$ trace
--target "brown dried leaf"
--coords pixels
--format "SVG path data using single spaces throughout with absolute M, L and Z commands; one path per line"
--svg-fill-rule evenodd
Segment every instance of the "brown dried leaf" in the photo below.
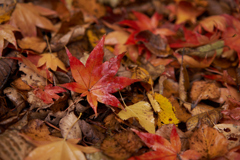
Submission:
M 180 102 L 180 106 L 182 106 L 183 102 L 187 101 L 187 90 L 188 90 L 190 85 L 189 83 L 189 79 L 187 70 L 184 64 L 181 64 L 180 72 L 179 81 L 179 94 Z
M 214 107 L 204 104 L 199 104 L 193 109 L 190 107 L 192 106 L 191 103 L 186 102 L 183 104 L 186 109 L 190 112 L 192 116 L 206 112 L 214 109 Z
M 85 121 L 83 120 L 79 120 L 78 123 L 83 133 L 84 139 L 86 141 L 90 142 L 94 144 L 101 143 L 103 140 L 105 136 L 104 135 L 104 134 L 99 131 L 93 126 L 89 124 Z
M 201 154 L 203 157 L 201 158 L 207 159 L 211 159 L 219 156 L 223 156 L 228 151 L 227 146 L 228 146 L 228 142 L 227 140 L 222 133 L 220 133 L 215 129 L 206 125 L 202 125 L 200 128 L 195 131 L 190 139 L 190 149 L 194 150 Z
M 109 137 L 105 139 L 104 140 L 101 145 L 101 149 L 103 150 L 103 153 L 115 159 L 125 159 L 130 157 L 132 153 L 133 153 L 142 147 L 142 143 L 139 137 L 136 135 L 131 131 L 127 130 L 128 131 L 123 131 L 114 135 L 113 137 Z
M 192 107 L 192 110 L 201 100 L 212 99 L 216 99 L 220 97 L 220 88 L 216 86 L 216 84 L 212 82 L 200 81 L 197 81 L 193 82 L 190 95 L 191 98 L 194 103 Z
M 35 51 L 39 53 L 42 53 L 46 47 L 47 46 L 46 42 L 42 39 L 38 37 L 26 37 L 20 40 L 17 40 L 19 47 L 23 49 L 30 49 Z
M 187 128 L 187 130 L 191 130 L 195 128 L 196 127 L 197 127 L 202 124 L 207 124 L 207 125 L 212 127 L 213 126 L 218 123 L 218 122 L 222 117 L 221 108 L 218 108 L 199 114 L 196 115 L 191 117 L 191 118 L 187 120 L 186 124 Z

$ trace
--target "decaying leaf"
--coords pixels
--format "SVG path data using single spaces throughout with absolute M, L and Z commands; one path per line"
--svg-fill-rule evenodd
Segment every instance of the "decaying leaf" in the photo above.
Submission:
M 229 124 L 216 124 L 218 125 L 214 125 L 214 127 L 212 128 L 214 128 L 224 135 L 226 138 L 228 142 L 228 149 L 231 149 L 240 145 L 239 139 L 240 137 L 240 127 L 239 125 Z
M 150 84 L 148 85 L 153 86 L 153 81 L 150 75 L 147 70 L 143 69 L 145 68 L 137 67 L 137 66 L 135 67 L 130 69 L 132 72 L 132 77 L 130 78 L 135 79 L 139 79 L 144 82 Z
M 31 90 L 31 87 L 24 82 L 21 78 L 17 78 L 19 79 L 14 80 L 11 84 L 13 87 L 19 90 Z
M 190 149 L 192 149 L 196 151 L 202 155 L 202 158 L 209 159 L 211 159 L 219 156 L 223 156 L 228 151 L 227 146 L 228 148 L 228 142 L 227 140 L 222 133 L 219 133 L 218 130 L 212 128 L 206 125 L 202 125 L 200 128 L 195 131 L 190 139 Z
M 191 97 L 194 104 L 192 106 L 192 110 L 201 100 L 210 99 L 216 99 L 220 97 L 220 91 L 219 87 L 217 87 L 215 83 L 211 82 L 201 81 L 197 81 L 193 82 L 190 94 L 190 98 Z
M 82 133 L 81 129 L 78 124 L 79 123 L 76 123 L 78 120 L 74 113 L 72 112 L 68 114 L 60 120 L 59 125 L 63 137 L 66 137 L 66 139 L 81 139 L 82 137 Z
M 127 130 L 128 131 L 123 131 L 114 135 L 113 137 L 109 137 L 105 138 L 101 145 L 101 150 L 103 150 L 103 153 L 114 159 L 125 159 L 130 157 L 131 155 L 132 154 L 142 147 L 142 143 L 139 137 L 136 135 L 131 131 Z
M 212 111 L 210 110 L 214 109 L 214 107 L 204 104 L 197 104 L 195 108 L 192 109 L 191 106 L 193 105 L 190 103 L 186 102 L 182 105 L 191 113 L 192 116 L 202 113 L 209 111 Z
M 161 110 L 162 111 L 158 112 L 158 123 L 157 123 L 160 128 L 163 124 L 176 124 L 176 126 L 179 122 L 179 121 L 176 116 L 175 113 L 175 109 L 166 97 L 165 97 L 160 94 L 155 93 L 154 99 L 158 102 L 161 108 Z
M 197 127 L 202 124 L 207 124 L 207 125 L 212 127 L 213 126 L 218 123 L 218 122 L 222 117 L 221 108 L 217 108 L 200 114 L 198 114 L 189 118 L 187 122 L 186 121 L 187 130 L 191 130 L 195 128 L 196 127 Z
M 126 120 L 132 117 L 133 117 L 137 118 L 141 126 L 146 129 L 149 133 L 155 133 L 155 121 L 153 116 L 153 112 L 151 107 L 149 103 L 147 102 L 141 101 L 137 103 L 136 103 L 125 108 L 125 110 L 120 111 L 118 114 L 118 115 L 121 119 Z
M 21 71 L 26 74 L 22 74 L 21 77 L 22 80 L 28 84 L 26 85 L 33 86 L 45 86 L 46 84 L 46 79 L 44 77 L 40 76 L 29 67 L 23 63 L 21 62 L 17 63 L 19 64 L 19 71 Z

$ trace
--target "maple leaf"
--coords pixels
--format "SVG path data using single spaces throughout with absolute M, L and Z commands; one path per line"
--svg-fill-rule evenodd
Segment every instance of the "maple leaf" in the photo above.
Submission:
M 56 94 L 59 93 L 65 92 L 67 91 L 62 88 L 58 86 L 52 86 L 52 84 L 50 84 L 46 86 L 45 85 L 44 90 L 39 88 L 37 88 L 34 90 L 34 94 L 39 98 L 43 100 L 44 103 L 49 104 L 53 102 L 53 99 L 58 99 L 59 97 L 60 96 Z
M 116 74 L 120 66 L 120 62 L 124 55 L 124 53 L 121 54 L 112 58 L 108 61 L 103 63 L 103 59 L 104 53 L 103 49 L 105 36 L 104 35 L 98 44 L 94 49 L 89 56 L 85 65 L 76 58 L 72 56 L 72 55 L 67 48 L 66 50 L 69 58 L 72 75 L 76 82 L 69 83 L 63 84 L 61 86 L 78 93 L 82 93 L 81 95 L 82 97 L 87 96 L 87 100 L 94 111 L 97 115 L 97 107 L 98 101 L 102 103 L 117 107 L 122 107 L 122 106 L 118 99 L 114 96 L 108 93 L 113 93 L 118 91 L 135 82 L 140 81 L 136 79 L 130 79 L 126 77 L 115 77 Z
M 214 27 L 215 27 L 220 30 L 223 31 L 225 31 L 226 27 L 227 21 L 224 16 L 218 15 L 214 15 L 216 16 L 211 16 L 206 18 L 201 21 L 200 21 L 199 25 L 194 29 L 197 29 L 201 34 L 201 27 L 205 29 L 203 30 L 209 31 L 207 32 L 212 32 L 214 31 Z
M 191 2 L 185 1 L 181 1 L 177 4 L 176 9 L 176 13 L 177 19 L 176 24 L 178 24 L 183 23 L 187 21 L 191 21 L 192 23 L 196 23 L 196 17 L 197 17 L 203 13 L 204 11 L 204 9 L 203 8 L 199 8 L 198 6 L 198 8 L 194 6 L 193 5 Z
M 25 37 L 29 36 L 30 37 L 35 36 L 33 37 L 37 36 L 37 31 L 36 27 L 43 28 L 49 30 L 54 31 L 55 29 L 51 21 L 41 15 L 52 15 L 56 14 L 56 12 L 39 6 L 34 5 L 31 3 L 26 4 L 22 3 L 17 3 L 16 7 L 13 13 L 12 14 L 10 21 L 10 25 L 11 24 L 16 27 L 19 28 L 23 36 Z
M 193 150 L 188 150 L 184 152 L 181 152 L 181 143 L 180 138 L 177 132 L 175 125 L 173 125 L 172 131 L 170 137 L 170 142 L 161 136 L 155 134 L 147 133 L 140 132 L 134 129 L 131 129 L 143 140 L 146 145 L 154 150 L 146 153 L 137 157 L 132 157 L 129 159 L 148 160 L 169 160 L 186 159 L 184 160 L 190 159 L 194 160 L 202 158 L 201 157 L 201 155 L 195 151 Z
M 133 117 L 137 118 L 141 126 L 145 128 L 149 133 L 155 133 L 155 129 L 153 113 L 152 109 L 149 103 L 147 102 L 141 101 L 137 103 L 136 103 L 125 108 L 125 110 L 120 111 L 118 114 L 118 115 L 121 119 L 126 120 L 132 117 Z
M 57 57 L 57 53 L 46 53 L 42 54 L 39 56 L 43 56 L 39 59 L 38 64 L 37 66 L 40 67 L 46 63 L 46 67 L 49 68 L 50 68 L 54 71 L 58 70 L 57 69 L 57 67 L 58 67 L 67 72 L 67 70 L 63 62 Z
M 17 48 L 16 40 L 14 35 L 13 31 L 18 31 L 18 29 L 8 24 L 3 24 L 5 25 L 0 25 L 0 56 L 2 56 L 2 52 L 4 48 L 4 40 L 6 40 L 12 44 Z

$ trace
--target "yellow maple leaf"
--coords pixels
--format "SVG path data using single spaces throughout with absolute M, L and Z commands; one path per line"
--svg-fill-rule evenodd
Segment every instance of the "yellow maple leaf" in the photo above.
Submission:
M 158 112 L 158 123 L 157 123 L 159 127 L 163 125 L 164 124 L 173 124 L 177 125 L 179 122 L 179 121 L 176 116 L 174 112 L 175 112 L 175 109 L 166 97 L 162 96 L 161 94 L 155 93 L 155 98 L 159 104 L 161 108 L 161 110 L 162 111 Z
M 67 72 L 67 70 L 63 62 L 57 57 L 57 53 L 45 53 L 40 55 L 43 56 L 39 59 L 38 64 L 37 66 L 40 67 L 46 63 L 47 68 L 51 68 L 54 72 L 55 71 L 57 70 L 57 66 L 58 67 Z
M 118 113 L 118 115 L 121 119 L 126 120 L 132 117 L 134 117 L 138 119 L 140 125 L 146 129 L 149 133 L 155 133 L 155 124 L 154 126 L 155 120 L 153 116 L 153 112 L 152 108 L 149 103 L 144 101 L 139 101 L 141 102 L 136 103 L 125 108 L 126 110 L 127 111 L 123 110 Z

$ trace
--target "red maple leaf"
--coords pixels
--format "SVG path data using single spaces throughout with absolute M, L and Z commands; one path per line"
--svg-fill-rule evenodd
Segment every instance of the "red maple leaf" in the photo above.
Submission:
M 133 159 L 142 160 L 175 160 L 179 159 L 184 160 L 189 160 L 189 159 L 193 160 L 200 159 L 201 155 L 197 152 L 194 150 L 188 150 L 184 152 L 181 152 L 181 143 L 180 138 L 177 132 L 175 125 L 173 125 L 172 131 L 170 137 L 170 142 L 164 138 L 158 135 L 149 133 L 140 132 L 134 129 L 131 129 L 143 140 L 146 145 L 154 150 L 146 153 L 142 155 L 136 157 L 132 157 L 128 160 L 135 160 Z
M 94 111 L 97 115 L 97 107 L 98 101 L 102 103 L 117 107 L 122 107 L 122 106 L 118 99 L 114 96 L 108 93 L 114 93 L 139 80 L 135 79 L 130 79 L 126 77 L 117 77 L 115 76 L 120 66 L 120 62 L 124 55 L 124 53 L 110 59 L 109 61 L 102 63 L 104 54 L 103 48 L 105 35 L 94 49 L 89 56 L 85 65 L 76 58 L 72 56 L 72 55 L 67 48 L 66 50 L 69 58 L 72 75 L 76 82 L 74 82 L 63 84 L 61 86 L 78 93 L 82 93 L 81 97 L 87 96 L 87 100 Z
M 60 96 L 56 94 L 59 93 L 66 92 L 66 90 L 58 86 L 52 86 L 52 84 L 50 84 L 46 86 L 45 85 L 44 89 L 37 88 L 33 91 L 35 95 L 39 98 L 43 100 L 44 103 L 49 104 L 53 102 L 53 99 L 56 99 L 56 101 L 59 97 Z

